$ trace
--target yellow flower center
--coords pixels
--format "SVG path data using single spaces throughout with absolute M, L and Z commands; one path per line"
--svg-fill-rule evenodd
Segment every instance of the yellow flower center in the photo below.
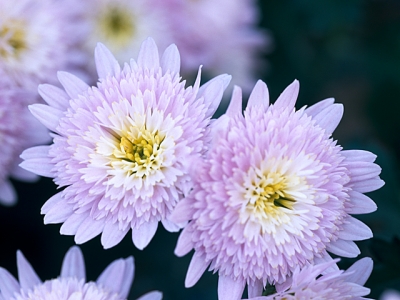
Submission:
M 98 19 L 98 25 L 101 33 L 105 38 L 107 40 L 117 47 L 122 47 L 127 45 L 132 38 L 136 30 L 134 22 L 133 16 L 126 11 L 123 7 L 114 6 L 112 7 L 107 7 Z
M 0 47 L 0 56 L 6 58 L 10 56 L 18 56 L 23 50 L 27 48 L 26 41 L 26 37 L 23 24 L 17 21 L 12 21 L 7 24 L 3 25 L 3 27 L 0 27 L 0 39 L 4 40 L 7 42 Z

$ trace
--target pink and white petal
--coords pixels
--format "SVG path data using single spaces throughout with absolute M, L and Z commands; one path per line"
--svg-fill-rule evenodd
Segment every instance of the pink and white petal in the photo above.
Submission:
M 118 75 L 121 71 L 121 68 L 118 62 L 115 58 L 111 52 L 104 44 L 100 43 L 98 43 L 95 49 L 95 60 L 96 68 L 98 75 L 100 79 L 103 79 L 109 76 L 114 76 Z
M 357 257 L 360 253 L 360 251 L 356 244 L 352 241 L 347 241 L 340 239 L 337 240 L 337 241 L 329 243 L 326 248 L 328 251 L 339 256 L 347 257 L 352 258 Z
M 0 183 L 0 203 L 6 206 L 11 206 L 17 203 L 17 195 L 15 190 L 10 181 L 7 179 Z
M 72 215 L 74 213 L 73 206 L 73 205 L 64 200 L 60 201 L 57 201 L 53 206 L 45 215 L 44 220 L 44 224 L 54 224 L 61 223 L 68 219 L 68 217 Z
M 321 252 L 321 257 L 315 257 L 314 259 L 314 263 L 315 265 L 327 263 L 329 264 L 329 267 L 325 268 L 325 270 L 321 273 L 323 274 L 331 272 L 338 271 L 339 269 L 337 263 L 330 263 L 334 260 L 333 259 L 325 250 L 322 254 Z
M 192 236 L 192 232 L 189 229 L 190 224 L 189 226 L 185 227 L 179 236 L 178 239 L 176 247 L 174 251 L 174 252 L 176 256 L 181 257 L 185 255 L 190 252 L 193 248 Z
M 372 238 L 373 234 L 370 228 L 362 222 L 357 219 L 350 216 L 349 216 L 343 221 L 345 222 L 341 225 L 342 229 L 339 233 L 339 238 L 345 240 L 349 240 L 358 241 L 367 239 Z
M 138 228 L 132 228 L 132 240 L 134 244 L 138 249 L 143 250 L 149 243 L 155 234 L 156 231 L 158 226 L 158 221 L 154 221 L 150 222 L 147 222 L 142 225 Z
M 157 291 L 154 291 L 147 293 L 138 298 L 137 300 L 161 300 L 163 295 L 161 292 Z
M 17 261 L 18 275 L 19 283 L 22 289 L 26 291 L 33 288 L 34 286 L 42 283 L 40 279 L 34 270 L 31 265 L 24 256 L 21 251 L 17 250 Z
M 159 63 L 159 54 L 157 46 L 155 42 L 152 38 L 148 37 L 142 44 L 140 48 L 137 61 L 138 65 L 144 69 L 155 69 L 159 68 L 160 64 Z
M 120 259 L 116 260 L 109 265 L 100 275 L 96 281 L 97 284 L 101 284 L 106 287 L 110 290 L 121 295 L 122 298 L 126 298 L 128 294 L 133 281 L 134 273 L 134 261 L 132 255 L 126 259 Z
M 225 276 L 219 275 L 218 286 L 218 299 L 221 300 L 237 300 L 241 299 L 245 287 L 246 281 L 243 279 L 238 278 L 237 280 L 236 280 L 229 276 Z
M 42 158 L 48 158 L 48 153 L 50 149 L 50 146 L 46 145 L 42 145 L 44 146 L 37 146 L 29 148 L 23 151 L 20 157 L 25 160 L 31 159 Z
M 208 107 L 206 114 L 206 117 L 210 117 L 214 114 L 218 107 L 221 101 L 223 93 L 226 87 L 230 83 L 231 76 L 224 74 L 216 77 L 212 79 L 200 87 L 198 94 L 198 98 L 203 97 L 206 107 Z
M 254 106 L 264 107 L 268 107 L 269 105 L 269 92 L 267 86 L 262 80 L 258 80 L 251 93 L 248 100 L 247 108 Z
M 256 297 L 261 296 L 263 291 L 264 287 L 262 280 L 257 280 L 252 283 L 254 284 L 248 284 L 247 289 L 248 287 L 248 298 L 252 298 Z
M 341 151 L 341 154 L 346 157 L 346 162 L 349 161 L 358 161 L 369 162 L 373 162 L 376 160 L 377 156 L 374 154 L 368 151 L 362 150 L 345 150 Z
M 119 223 L 117 222 L 113 222 L 109 221 L 105 224 L 101 237 L 101 244 L 103 245 L 104 249 L 108 249 L 118 244 L 125 236 L 129 230 L 131 228 L 127 227 L 123 230 L 119 228 Z
M 306 107 L 305 113 L 310 116 L 313 117 L 318 114 L 323 110 L 328 107 L 334 103 L 334 98 L 328 98 L 323 100 L 322 100 L 311 106 L 307 108 Z
M 61 201 L 63 201 L 62 194 L 62 192 L 60 192 L 54 195 L 46 201 L 44 205 L 42 206 L 41 210 L 41 214 L 47 214 L 50 210 L 52 208 L 58 203 Z
M 63 278 L 74 277 L 81 279 L 86 280 L 86 275 L 84 259 L 81 249 L 77 246 L 72 246 L 68 251 L 65 256 L 62 263 L 61 272 L 60 276 Z
M 226 111 L 226 115 L 227 115 L 230 117 L 234 117 L 235 115 L 242 114 L 242 91 L 240 87 L 236 86 L 234 86 L 232 96 L 228 107 Z
M 103 229 L 105 224 L 103 219 L 99 220 L 95 220 L 89 215 L 81 224 L 79 227 L 75 236 L 75 242 L 78 244 L 82 244 L 95 237 L 101 233 Z
M 369 192 L 374 191 L 382 187 L 385 183 L 384 181 L 379 178 L 374 178 L 368 180 L 356 182 L 352 183 L 351 186 L 352 189 L 361 193 L 365 193 Z
M 70 97 L 68 96 L 66 92 L 58 87 L 48 84 L 42 84 L 38 86 L 38 91 L 40 95 L 44 100 L 46 103 L 55 108 L 61 110 L 66 111 L 69 106 L 69 101 Z
M 347 213 L 352 214 L 364 214 L 373 212 L 377 210 L 377 206 L 374 201 L 367 196 L 359 192 L 355 191 L 351 191 L 347 194 L 349 194 L 352 207 L 351 207 L 347 209 Z
M 64 115 L 64 111 L 62 111 L 56 108 L 43 104 L 33 104 L 28 106 L 29 109 L 33 116 L 37 119 L 46 127 L 51 131 L 59 133 L 57 130 L 57 126 L 59 125 L 59 121 Z
M 44 157 L 46 158 L 39 158 L 29 159 L 22 162 L 19 166 L 24 169 L 31 172 L 44 177 L 54 178 L 55 177 L 55 173 L 53 170 L 54 165 L 53 165 L 48 157 Z
M 0 287 L 1 295 L 2 295 L 4 299 L 12 299 L 14 296 L 14 294 L 19 292 L 20 290 L 20 286 L 17 280 L 5 269 L 1 267 L 0 268 Z
M 69 216 L 68 218 L 62 225 L 60 229 L 60 234 L 67 235 L 75 235 L 83 221 L 89 216 L 89 213 L 76 213 L 76 212 Z
M 195 210 L 194 209 L 191 201 L 188 200 L 188 198 L 185 198 L 180 201 L 179 201 L 169 217 L 170 220 L 175 223 L 179 223 L 186 222 L 191 219 Z
M 274 106 L 278 109 L 294 108 L 298 96 L 299 90 L 299 84 L 298 80 L 294 80 L 281 94 L 278 98 L 274 104 Z
M 161 58 L 161 67 L 164 73 L 169 72 L 173 74 L 179 74 L 180 70 L 180 55 L 178 49 L 175 44 L 173 44 L 166 48 Z
M 78 96 L 89 89 L 89 85 L 88 85 L 83 81 L 77 77 L 72 74 L 67 72 L 60 71 L 56 74 L 60 82 L 71 99 L 79 98 L 78 97 Z
M 194 286 L 203 274 L 209 265 L 210 263 L 205 261 L 205 256 L 200 254 L 199 252 L 195 252 L 193 256 L 189 265 L 185 280 L 185 287 L 188 288 Z
M 345 164 L 346 168 L 350 171 L 351 177 L 351 182 L 363 181 L 366 180 L 378 177 L 378 176 L 381 172 L 381 168 L 380 166 L 376 164 L 371 162 L 356 161 L 354 162 L 346 162 Z
M 341 120 L 343 116 L 344 110 L 344 106 L 341 104 L 333 104 L 326 108 L 316 115 L 313 118 L 320 127 L 325 129 L 326 134 L 332 134 L 333 132 L 337 127 Z
M 346 281 L 349 281 L 357 284 L 363 286 L 367 281 L 372 272 L 373 268 L 373 262 L 371 258 L 367 257 L 366 257 L 357 261 L 344 272 L 344 274 L 348 274 L 347 278 L 346 276 Z
M 175 223 L 167 219 L 162 219 L 161 222 L 165 229 L 170 232 L 178 232 L 182 227 Z

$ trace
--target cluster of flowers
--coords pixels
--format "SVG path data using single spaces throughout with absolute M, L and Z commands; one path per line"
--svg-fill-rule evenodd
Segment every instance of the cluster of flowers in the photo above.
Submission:
M 218 299 L 240 300 L 246 285 L 250 299 L 358 299 L 369 294 L 369 289 L 363 286 L 372 270 L 372 259 L 365 258 L 358 261 L 346 271 L 340 271 L 330 254 L 346 257 L 356 257 L 361 253 L 354 241 L 372 238 L 372 230 L 351 215 L 370 213 L 377 207 L 364 193 L 376 190 L 383 185 L 375 154 L 360 150 L 343 150 L 331 136 L 343 116 L 343 106 L 328 98 L 308 108 L 294 109 L 300 87 L 297 81 L 288 86 L 274 103 L 270 105 L 267 85 L 260 80 L 255 84 L 243 114 L 241 88 L 235 86 L 227 112 L 216 120 L 211 120 L 231 79 L 230 75 L 220 75 L 201 85 L 201 66 L 193 85 L 189 86 L 180 78 L 181 56 L 176 45 L 167 46 L 161 56 L 153 39 L 148 37 L 141 45 L 137 57 L 122 66 L 106 46 L 99 43 L 95 49 L 95 65 L 99 79 L 93 87 L 69 72 L 57 72 L 60 86 L 45 84 L 39 85 L 39 94 L 47 104 L 36 103 L 29 106 L 32 115 L 50 131 L 51 144 L 32 147 L 23 151 L 21 166 L 27 173 L 7 162 L 0 176 L 6 178 L 5 168 L 21 178 L 32 178 L 29 172 L 54 179 L 61 191 L 49 199 L 42 208 L 45 223 L 62 223 L 60 234 L 73 235 L 78 245 L 100 235 L 103 248 L 115 247 L 131 230 L 133 245 L 143 250 L 152 239 L 160 222 L 168 232 L 182 230 L 174 253 L 180 257 L 194 250 L 185 281 L 186 288 L 195 285 L 207 268 L 219 274 Z M 108 267 L 96 282 L 86 283 L 82 255 L 78 247 L 72 247 L 64 260 L 60 278 L 42 283 L 22 254 L 17 252 L 19 282 L 4 269 L 0 269 L 0 299 L 126 299 L 133 277 L 133 259 L 117 260 Z M 109 31 L 109 36 L 124 43 L 129 29 L 149 34 L 136 23 L 142 15 L 132 18 L 127 4 L 125 9 L 108 8 L 101 22 L 124 27 L 120 37 Z M 8 26 L 0 17 L 0 38 L 7 39 L 15 53 L 31 47 L 21 42 L 27 33 Z M 28 136 L 25 123 L 22 128 L 0 127 L 1 139 L 12 152 L 30 145 L 21 145 L 22 133 Z M 13 101 L 14 89 L 1 89 L 0 98 L 12 109 L 25 109 L 27 104 Z M 9 183 L 5 178 L 0 188 L 0 195 L 10 203 L 15 199 Z M 186 7 L 186 1 L 168 0 L 159 5 L 170 5 L 178 12 Z M 274 285 L 276 294 L 262 296 L 266 285 Z M 151 292 L 140 299 L 161 299 L 160 292 Z M 39 130 L 35 133 L 45 144 L 49 136 Z M 77 4 L 74 16 L 78 25 L 82 11 Z M 99 5 L 119 5 L 122 1 L 100 1 Z M 7 57 L 4 41 L 0 40 L 0 55 Z M 59 55 L 62 50 L 49 47 L 49 55 Z M 8 75 L 11 60 L 5 60 L 3 71 Z M 21 7 L 9 5 L 5 11 L 15 12 Z M 10 112 L 3 104 L 0 118 Z M 134 7 L 146 7 L 148 1 L 141 1 Z M 156 19 L 161 17 L 152 9 Z M 85 12 L 94 13 L 87 6 Z M 24 74 L 36 80 L 35 76 Z

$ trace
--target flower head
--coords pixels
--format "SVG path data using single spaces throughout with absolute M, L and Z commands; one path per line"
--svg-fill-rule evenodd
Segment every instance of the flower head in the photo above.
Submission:
M 27 300 L 31 299 L 52 300 L 70 300 L 74 299 L 87 300 L 121 300 L 127 298 L 133 280 L 134 272 L 134 266 L 133 257 L 116 260 L 105 269 L 95 282 L 86 282 L 86 274 L 83 255 L 81 251 L 77 246 L 73 246 L 66 254 L 62 264 L 61 273 L 58 278 L 49 280 L 42 282 L 32 267 L 20 251 L 17 252 L 18 282 L 5 268 L 0 268 L 0 294 L 3 300 Z M 155 291 L 147 294 L 148 300 L 160 300 L 162 296 L 161 292 Z
M 114 246 L 132 229 L 132 240 L 138 248 L 143 249 L 153 237 L 160 220 L 168 231 L 176 231 L 180 227 L 168 220 L 171 211 L 190 189 L 192 185 L 188 170 L 193 158 L 203 154 L 209 141 L 209 127 L 210 119 L 221 100 L 222 93 L 231 78 L 225 74 L 217 77 L 200 87 L 200 72 L 193 87 L 186 88 L 179 75 L 180 59 L 178 49 L 173 45 L 167 48 L 160 61 L 157 48 L 153 40 L 149 38 L 142 45 L 137 62 L 133 60 L 122 69 L 107 48 L 100 43 L 95 50 L 96 64 L 100 79 L 97 87 L 90 87 L 69 73 L 59 73 L 59 79 L 66 91 L 50 85 L 41 85 L 39 91 L 49 105 L 38 104 L 31 106 L 32 113 L 54 133 L 53 145 L 28 149 L 22 155 L 22 167 L 40 175 L 52 177 L 59 186 L 66 188 L 51 198 L 42 208 L 46 223 L 63 223 L 61 234 L 75 235 L 76 243 L 82 243 L 102 233 L 101 242 L 107 248 Z
M 250 292 L 257 295 L 267 283 L 282 283 L 298 267 L 331 259 L 327 251 L 341 256 L 354 257 L 360 253 L 354 241 L 372 237 L 372 232 L 367 226 L 350 215 L 375 211 L 376 205 L 363 193 L 379 189 L 384 183 L 379 177 L 381 168 L 373 163 L 376 157 L 371 153 L 359 150 L 345 151 L 332 139 L 331 134 L 339 123 L 343 112 L 342 104 L 334 104 L 333 99 L 324 100 L 310 107 L 296 111 L 295 107 L 299 86 L 297 80 L 285 90 L 274 104 L 269 104 L 268 90 L 264 82 L 259 81 L 254 88 L 243 116 L 241 108 L 242 102 L 240 88 L 235 89 L 231 103 L 226 114 L 213 124 L 214 137 L 205 159 L 196 162 L 193 192 L 178 204 L 170 219 L 180 222 L 191 220 L 181 233 L 175 252 L 179 256 L 195 250 L 186 278 L 186 286 L 193 286 L 208 266 L 219 273 L 219 291 L 229 291 L 228 296 L 220 296 L 220 299 L 239 299 L 246 283 Z
M 8 81 L 6 76 L 0 74 L 0 151 L 1 155 L 0 164 L 0 203 L 7 205 L 15 204 L 17 197 L 16 193 L 9 179 L 11 177 L 24 181 L 34 181 L 39 177 L 18 167 L 21 161 L 19 157 L 20 153 L 28 147 L 44 143 L 49 141 L 48 130 L 33 117 L 29 111 L 25 99 L 32 98 L 31 93 L 27 92 L 15 87 Z
M 72 21 L 73 16 L 70 12 L 68 1 L 61 1 L 45 0 L 41 1 L 29 0 L 14 1 L 10 0 L 0 1 L 0 70 L 12 79 L 13 83 L 19 86 L 35 92 L 39 83 L 52 81 L 58 69 L 72 69 L 79 65 L 80 54 L 74 48 L 81 37 L 76 27 L 76 22 Z
M 333 267 L 335 260 L 315 265 L 306 265 L 303 269 L 297 268 L 289 280 L 288 287 L 282 289 L 281 291 L 269 296 L 256 297 L 248 300 L 289 300 L 304 299 L 315 300 L 344 299 L 348 300 L 355 299 L 368 299 L 361 297 L 370 294 L 370 289 L 363 286 L 372 272 L 373 264 L 371 258 L 363 258 L 356 262 L 349 268 L 345 272 Z

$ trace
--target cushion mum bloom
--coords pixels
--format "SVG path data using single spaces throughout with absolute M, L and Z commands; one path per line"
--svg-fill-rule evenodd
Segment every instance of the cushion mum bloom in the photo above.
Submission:
M 21 161 L 19 157 L 20 153 L 25 149 L 49 141 L 48 130 L 33 117 L 29 111 L 27 106 L 29 103 L 23 100 L 34 97 L 28 92 L 12 86 L 7 80 L 6 76 L 0 74 L 0 151 L 1 155 L 0 164 L 0 203 L 7 205 L 11 205 L 16 203 L 17 197 L 16 193 L 9 179 L 10 177 L 24 181 L 35 181 L 39 176 L 22 169 L 18 166 Z
M 336 261 L 327 262 L 316 265 L 308 265 L 301 270 L 297 267 L 289 281 L 289 286 L 282 291 L 269 296 L 257 297 L 248 300 L 287 300 L 306 299 L 313 300 L 348 299 L 368 299 L 361 297 L 370 294 L 370 289 L 363 286 L 372 272 L 373 264 L 371 258 L 363 258 L 356 262 L 349 268 L 345 271 L 337 270 L 328 270 Z
M 186 88 L 179 75 L 180 59 L 176 46 L 172 45 L 166 49 L 160 60 L 156 44 L 150 37 L 142 44 L 137 62 L 133 60 L 122 69 L 109 50 L 100 43 L 95 50 L 95 59 L 100 80 L 97 87 L 90 87 L 69 73 L 59 73 L 59 79 L 66 91 L 50 85 L 40 85 L 39 92 L 49 105 L 36 104 L 30 107 L 33 114 L 54 133 L 53 145 L 35 147 L 24 151 L 21 157 L 25 160 L 20 166 L 37 174 L 54 178 L 55 183 L 66 188 L 51 198 L 42 208 L 45 223 L 63 223 L 60 233 L 74 236 L 76 243 L 83 243 L 102 233 L 101 240 L 103 247 L 108 248 L 119 243 L 131 228 L 133 243 L 140 249 L 144 249 L 155 233 L 160 220 L 168 231 L 176 231 L 180 227 L 168 220 L 171 211 L 192 186 L 188 171 L 192 158 L 202 155 L 210 139 L 208 135 L 210 119 L 221 100 L 223 92 L 230 79 L 228 75 L 219 76 L 200 87 L 200 71 L 193 87 Z
M 0 291 L 1 299 L 8 300 L 26 300 L 30 299 L 51 300 L 91 300 L 95 299 L 100 300 L 119 300 L 126 299 L 133 281 L 134 271 L 134 264 L 133 257 L 115 260 L 105 269 L 95 282 L 86 282 L 86 273 L 83 256 L 81 251 L 78 246 L 73 246 L 66 254 L 63 261 L 60 275 L 58 278 L 49 280 L 42 282 L 30 264 L 19 250 L 17 253 L 18 281 L 4 268 L 0 268 Z M 161 300 L 162 294 L 156 290 L 145 295 L 140 299 L 153 300 Z
M 298 95 L 299 84 L 296 80 L 282 93 L 275 103 L 270 105 L 267 86 L 260 80 L 253 89 L 243 116 L 241 90 L 236 87 L 226 114 L 214 123 L 214 134 L 210 149 L 204 159 L 199 160 L 194 171 L 194 188 L 190 195 L 178 204 L 171 217 L 174 222 L 192 221 L 181 232 L 175 252 L 179 256 L 187 254 L 191 249 L 195 250 L 186 277 L 186 286 L 194 285 L 208 266 L 219 273 L 219 299 L 240 299 L 246 283 L 251 296 L 259 296 L 266 283 L 282 283 L 298 267 L 331 259 L 327 251 L 344 257 L 355 257 L 360 253 L 354 241 L 372 237 L 372 232 L 367 226 L 350 215 L 373 212 L 376 208 L 374 202 L 362 193 L 379 189 L 384 183 L 379 177 L 381 168 L 374 163 L 376 156 L 369 152 L 358 150 L 343 151 L 330 136 L 339 123 L 343 113 L 343 106 L 329 98 L 310 107 L 296 111 L 294 106 Z

